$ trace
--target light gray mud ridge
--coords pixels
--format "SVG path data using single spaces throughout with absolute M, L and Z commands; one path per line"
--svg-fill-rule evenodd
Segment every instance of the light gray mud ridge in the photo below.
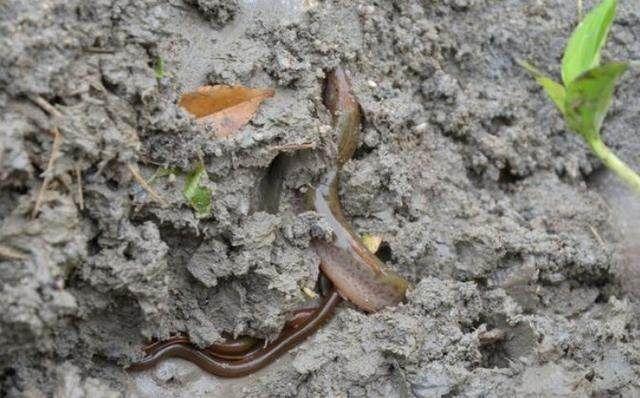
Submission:
M 639 213 L 611 197 L 620 191 L 577 137 L 567 132 L 553 105 L 513 60 L 526 58 L 555 76 L 565 41 L 577 19 L 577 2 L 556 0 L 328 1 L 132 0 L 5 0 L 0 7 L 0 396 L 126 396 L 382 396 L 640 396 L 639 290 L 640 278 L 632 240 L 624 238 Z M 233 385 L 202 373 L 185 361 L 167 361 L 151 372 L 130 376 L 122 368 L 141 356 L 140 347 L 147 340 L 187 331 L 200 346 L 219 340 L 221 331 L 274 338 L 282 327 L 287 313 L 308 301 L 300 288 L 315 286 L 319 261 L 309 246 L 310 235 L 329 231 L 314 213 L 299 213 L 294 200 L 327 169 L 335 149 L 329 116 L 320 99 L 325 70 L 341 65 L 349 70 L 364 114 L 363 138 L 355 158 L 345 166 L 339 190 L 343 205 L 357 232 L 379 234 L 385 239 L 379 256 L 413 284 L 405 304 L 369 316 L 343 303 L 331 322 L 273 366 Z M 180 94 L 205 84 L 240 84 L 277 90 L 239 135 L 217 140 L 176 105 Z M 640 79 L 636 69 L 626 75 L 605 126 L 604 138 L 638 170 Z M 605 59 L 640 59 L 640 14 L 632 1 L 622 1 Z M 181 197 L 185 174 L 203 158 L 214 200 L 211 218 L 197 219 Z M 280 203 L 266 205 L 260 188 L 275 157 L 285 149 L 302 143 L 313 148 L 289 153 Z M 131 173 L 137 169 L 166 204 L 162 205 L 137 182 Z M 58 155 L 45 175 L 57 127 L 61 137 Z M 49 181 L 36 216 L 32 214 L 44 177 Z M 164 167 L 174 174 L 153 176 Z

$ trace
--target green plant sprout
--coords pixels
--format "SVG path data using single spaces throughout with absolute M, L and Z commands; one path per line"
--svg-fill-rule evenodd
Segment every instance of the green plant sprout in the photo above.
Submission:
M 156 79 L 161 79 L 165 77 L 166 73 L 164 67 L 164 61 L 161 57 L 157 57 L 156 61 L 154 64 L 154 71 Z
M 640 194 L 640 177 L 608 148 L 601 139 L 600 132 L 604 118 L 611 104 L 616 83 L 629 66 L 627 62 L 612 62 L 600 66 L 600 54 L 605 42 L 616 11 L 617 0 L 603 0 L 600 4 L 587 14 L 574 30 L 567 44 L 562 60 L 561 74 L 563 85 L 554 81 L 523 60 L 517 62 L 530 72 L 543 88 L 562 114 L 569 128 L 583 137 L 595 155 L 610 169 Z
M 185 185 L 183 190 L 183 194 L 188 203 L 195 211 L 196 217 L 201 219 L 210 216 L 212 207 L 211 198 L 212 192 L 208 187 L 204 185 L 204 181 L 208 176 L 203 163 L 201 161 L 192 172 L 191 172 L 186 176 Z

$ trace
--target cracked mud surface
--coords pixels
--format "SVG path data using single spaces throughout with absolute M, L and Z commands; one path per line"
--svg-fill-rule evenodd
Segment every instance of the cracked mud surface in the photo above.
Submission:
M 513 60 L 526 58 L 550 73 L 556 73 L 564 44 L 577 18 L 576 2 L 462 0 L 387 2 L 227 0 L 160 1 L 82 0 L 6 1 L 0 4 L 0 244 L 14 253 L 0 257 L 0 395 L 15 396 L 380 396 L 639 396 L 640 252 L 634 245 L 640 210 L 628 193 L 588 152 L 578 136 L 568 133 L 552 104 Z M 336 149 L 328 115 L 320 99 L 324 71 L 339 65 L 349 70 L 364 115 L 363 138 L 355 158 L 345 166 L 339 190 L 343 206 L 358 233 L 382 234 L 384 261 L 413 283 L 406 304 L 369 315 L 343 304 L 332 321 L 274 365 L 243 380 L 220 380 L 181 360 L 169 360 L 149 372 L 129 375 L 122 368 L 140 357 L 143 341 L 185 330 L 201 346 L 218 340 L 222 331 L 273 338 L 282 327 L 287 313 L 308 301 L 301 288 L 316 284 L 318 259 L 308 245 L 311 234 L 326 227 L 314 213 L 298 213 L 295 199 L 324 172 Z M 180 94 L 204 84 L 220 83 L 275 88 L 276 92 L 237 137 L 220 140 L 194 123 L 176 104 Z M 637 170 L 640 76 L 634 69 L 623 80 L 604 128 L 605 141 Z M 169 204 L 163 208 L 133 179 L 129 167 L 136 164 L 148 180 L 162 167 L 189 171 L 202 155 L 213 194 L 213 216 L 199 221 L 181 196 L 184 173 L 154 178 L 151 185 Z M 622 1 L 604 58 L 639 59 L 640 15 L 632 3 Z M 280 203 L 266 205 L 260 186 L 282 147 L 307 143 L 314 148 L 289 153 Z M 30 217 L 51 151 L 55 126 L 63 137 L 38 217 Z M 36 103 L 42 99 L 62 114 L 56 118 Z M 166 75 L 157 79 L 154 67 L 161 57 Z

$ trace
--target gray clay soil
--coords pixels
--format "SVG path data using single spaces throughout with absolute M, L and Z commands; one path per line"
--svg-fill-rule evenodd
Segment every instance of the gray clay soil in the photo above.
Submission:
M 556 76 L 565 40 L 578 19 L 578 1 L 558 0 L 319 1 L 219 0 L 3 0 L 0 7 L 0 393 L 10 397 L 227 396 L 371 397 L 500 396 L 640 396 L 640 276 L 637 244 L 640 209 L 632 196 L 590 155 L 578 137 L 567 132 L 552 104 L 513 60 L 527 59 Z M 307 301 L 300 288 L 316 283 L 318 259 L 309 246 L 310 235 L 326 227 L 315 213 L 298 213 L 294 201 L 330 164 L 335 146 L 328 113 L 320 102 L 324 72 L 339 64 L 349 70 L 364 114 L 363 138 L 355 158 L 345 166 L 340 187 L 341 201 L 357 232 L 383 235 L 383 260 L 413 283 L 406 303 L 368 316 L 343 303 L 331 322 L 273 366 L 249 378 L 222 382 L 181 360 L 167 361 L 154 370 L 129 376 L 122 368 L 141 356 L 140 347 L 147 339 L 185 330 L 201 346 L 218 340 L 222 331 L 273 338 L 282 327 L 286 314 Z M 243 132 L 230 139 L 215 139 L 175 104 L 180 94 L 202 85 L 217 83 L 276 88 Z M 605 125 L 604 137 L 636 169 L 640 169 L 640 72 L 627 72 Z M 637 0 L 621 0 L 605 59 L 640 59 L 640 16 Z M 213 216 L 199 221 L 181 196 L 185 173 L 203 157 L 213 195 Z M 298 144 L 310 144 L 310 149 L 288 151 L 280 204 L 266 205 L 261 189 L 275 156 Z M 162 167 L 175 169 L 174 177 L 158 176 L 150 184 L 168 204 L 162 206 L 131 177 L 136 166 L 147 181 Z M 50 179 L 38 217 L 30 217 L 44 178 Z M 55 127 L 62 137 L 58 156 L 47 170 Z M 165 76 L 157 77 L 153 66 L 163 59 Z

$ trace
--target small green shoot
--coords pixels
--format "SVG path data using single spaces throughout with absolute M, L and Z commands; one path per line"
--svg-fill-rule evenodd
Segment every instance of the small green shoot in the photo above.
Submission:
M 211 215 L 211 210 L 212 204 L 211 200 L 212 192 L 207 186 L 203 185 L 204 181 L 208 177 L 204 166 L 201 161 L 196 168 L 187 175 L 183 192 L 183 194 L 188 204 L 195 210 L 196 218 L 205 218 Z
M 164 68 L 164 60 L 160 57 L 158 57 L 154 65 L 155 78 L 159 80 L 165 77 L 166 75 Z
M 640 194 L 640 177 L 605 146 L 600 135 L 602 124 L 611 104 L 616 83 L 629 66 L 627 62 L 616 62 L 600 65 L 600 55 L 616 12 L 617 0 L 603 0 L 600 4 L 587 14 L 574 30 L 567 44 L 562 60 L 561 70 L 563 85 L 546 76 L 531 65 L 523 61 L 518 61 L 540 84 L 562 114 L 569 128 L 582 136 L 593 152 L 602 162 Z

